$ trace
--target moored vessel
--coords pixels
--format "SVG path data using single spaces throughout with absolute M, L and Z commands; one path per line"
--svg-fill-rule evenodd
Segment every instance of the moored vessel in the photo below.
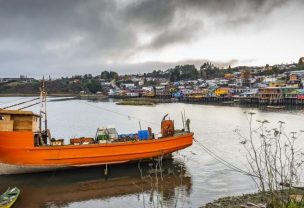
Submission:
M 165 115 L 161 122 L 161 132 L 160 136 L 156 136 L 149 127 L 147 130 L 140 130 L 133 134 L 118 134 L 114 128 L 98 128 L 95 138 L 82 138 L 58 139 L 52 138 L 51 133 L 47 126 L 46 99 L 46 93 L 43 86 L 41 94 L 41 109 L 40 114 L 36 114 L 30 111 L 0 109 L 0 174 L 8 174 L 44 171 L 55 169 L 99 165 L 107 165 L 127 162 L 167 155 L 190 146 L 193 140 L 193 134 L 190 130 L 189 125 L 190 120 L 185 121 L 185 127 L 180 130 L 174 129 L 174 120 L 167 120 Z
M 269 106 L 265 106 L 269 109 L 284 109 L 285 107 L 286 106 L 281 106 L 267 105 Z
M 3 193 L 0 197 L 0 208 L 8 208 L 12 207 L 15 202 L 17 199 L 20 193 L 20 190 L 16 187 L 12 188 L 8 188 L 6 192 Z

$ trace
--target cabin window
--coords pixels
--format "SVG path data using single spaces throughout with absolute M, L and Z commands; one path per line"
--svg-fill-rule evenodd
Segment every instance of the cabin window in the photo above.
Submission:
M 4 120 L 4 116 L 0 114 L 0 120 Z

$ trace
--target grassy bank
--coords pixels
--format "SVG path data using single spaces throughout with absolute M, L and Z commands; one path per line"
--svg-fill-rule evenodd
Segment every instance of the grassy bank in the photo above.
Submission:
M 79 95 L 78 93 L 77 98 L 85 100 L 103 100 L 108 98 L 108 97 L 107 95 L 99 94 L 85 94 Z
M 156 103 L 152 101 L 154 100 L 136 99 L 126 99 L 128 100 L 123 100 L 115 104 L 120 105 L 132 105 L 139 106 L 146 105 L 150 106 L 155 104 Z

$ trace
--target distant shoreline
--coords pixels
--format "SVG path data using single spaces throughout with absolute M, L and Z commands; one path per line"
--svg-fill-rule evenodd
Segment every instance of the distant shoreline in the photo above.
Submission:
M 129 105 L 142 106 L 149 105 L 154 104 L 152 105 L 163 103 L 182 103 L 186 104 L 207 105 L 223 106 L 248 107 L 253 107 L 271 110 L 276 111 L 283 110 L 287 110 L 297 108 L 303 108 L 304 106 L 303 104 L 298 104 L 296 105 L 291 103 L 267 105 L 268 104 L 260 104 L 256 102 L 234 102 L 229 98 L 213 98 L 210 100 L 183 99 L 178 100 L 169 98 L 156 98 L 138 97 L 134 98 L 126 97 L 113 97 L 101 94 L 84 94 L 62 93 L 56 93 L 52 94 L 48 94 L 49 97 L 56 97 L 61 98 L 68 97 L 72 97 L 72 99 L 86 100 L 99 101 L 111 100 L 112 99 L 117 102 L 118 105 Z M 36 97 L 41 96 L 36 93 L 25 93 L 27 94 L 19 93 L 0 93 L 0 97 Z
M 88 94 L 80 95 L 82 94 L 65 93 L 51 93 L 47 95 L 51 97 L 75 97 L 81 99 L 89 98 L 87 99 L 94 98 L 108 98 L 108 96 L 104 95 Z M 0 93 L 0 97 L 36 97 L 41 95 L 38 93 Z

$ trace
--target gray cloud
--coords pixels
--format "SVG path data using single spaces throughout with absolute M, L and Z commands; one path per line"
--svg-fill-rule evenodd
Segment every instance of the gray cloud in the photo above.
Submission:
M 169 46 L 173 46 L 177 44 L 187 44 L 202 37 L 201 30 L 207 35 L 210 25 L 235 28 L 249 23 L 258 17 L 263 18 L 273 11 L 285 5 L 286 0 L 161 0 L 132 0 L 128 1 L 110 0 L 92 0 L 88 1 L 80 0 L 0 0 L 0 66 L 1 76 L 25 74 L 36 76 L 43 74 L 64 75 L 70 75 L 81 72 L 96 71 L 105 66 L 120 66 L 130 71 L 135 71 L 141 68 L 140 64 L 136 65 L 128 64 L 128 59 L 139 52 L 161 50 Z M 151 40 L 147 43 L 140 43 L 138 35 L 145 32 L 151 36 Z M 149 66 L 155 64 L 155 68 L 169 65 L 151 61 L 144 66 Z
M 142 1 L 138 1 L 128 6 L 125 11 L 125 16 L 127 21 L 131 22 L 136 25 L 152 31 L 153 32 L 158 29 L 161 29 L 171 24 L 174 20 L 174 18 L 176 10 L 176 5 L 174 1 L 170 0 L 166 1 L 167 0 L 152 1 L 154 0 L 144 0 Z
M 152 50 L 160 49 L 172 44 L 189 42 L 190 41 L 194 39 L 195 39 L 195 34 L 197 33 L 198 29 L 201 24 L 196 24 L 192 23 L 194 24 L 190 24 L 176 28 L 168 28 L 158 34 L 153 38 L 151 42 L 144 46 L 144 48 Z

